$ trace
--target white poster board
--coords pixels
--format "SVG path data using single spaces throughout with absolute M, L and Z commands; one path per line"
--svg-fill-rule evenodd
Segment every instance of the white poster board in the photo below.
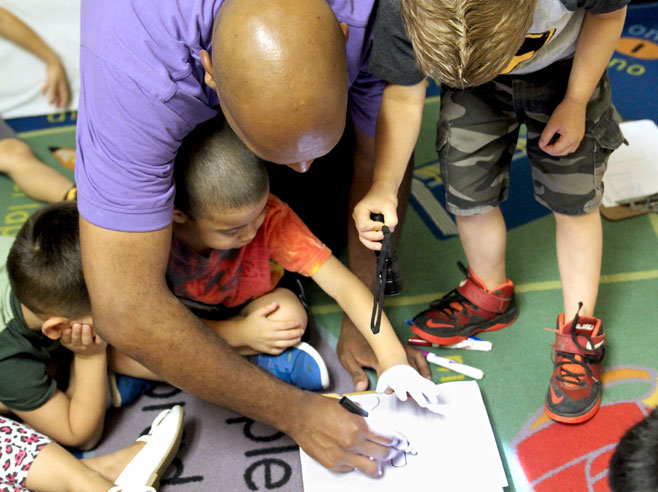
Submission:
M 442 383 L 442 402 L 450 409 L 443 416 L 421 408 L 410 399 L 401 403 L 395 395 L 386 395 L 371 393 L 349 396 L 369 412 L 368 418 L 376 417 L 378 421 L 386 420 L 393 429 L 400 431 L 418 451 L 417 455 L 402 453 L 396 458 L 385 463 L 382 478 L 371 478 L 357 471 L 345 474 L 330 472 L 300 449 L 304 492 L 365 492 L 369 491 L 392 492 L 424 490 L 458 492 L 500 492 L 508 484 L 496 443 L 479 387 L 476 381 Z

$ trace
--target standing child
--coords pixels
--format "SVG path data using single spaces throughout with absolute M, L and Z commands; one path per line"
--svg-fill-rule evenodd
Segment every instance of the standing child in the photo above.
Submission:
M 415 318 L 413 330 L 427 340 L 442 344 L 452 343 L 479 332 L 500 329 L 512 323 L 517 317 L 513 283 L 505 273 L 506 227 L 498 205 L 507 197 L 508 171 L 521 123 L 527 126 L 527 152 L 530 159 L 536 199 L 553 211 L 556 223 L 557 257 L 563 292 L 563 312 L 557 316 L 555 364 L 545 401 L 546 413 L 555 420 L 568 423 L 584 422 L 595 414 L 601 401 L 600 367 L 606 342 L 601 321 L 594 316 L 602 251 L 602 235 L 599 208 L 603 189 L 602 178 L 609 154 L 622 143 L 605 69 L 622 31 L 627 0 L 462 0 L 454 1 L 418 0 L 383 0 L 379 6 L 370 71 L 388 81 L 378 119 L 376 166 L 372 188 L 353 213 L 364 245 L 376 250 L 381 225 L 368 219 L 371 212 L 383 213 L 388 227 L 396 226 L 396 192 L 418 135 L 425 94 L 425 75 L 441 82 L 441 105 L 437 135 L 437 147 L 448 208 L 455 215 L 461 241 L 469 266 L 460 285 Z
M 380 334 L 374 335 L 369 327 L 373 298 L 367 288 L 308 229 L 290 208 L 270 193 L 266 165 L 247 149 L 227 124 L 221 125 L 212 120 L 199 126 L 185 139 L 178 152 L 175 170 L 176 191 L 174 217 L 174 233 L 167 272 L 168 282 L 175 295 L 198 313 L 218 320 L 209 323 L 224 340 L 242 354 L 251 355 L 251 360 L 265 370 L 285 381 L 306 389 L 319 389 L 327 386 L 318 359 L 299 345 L 308 318 L 298 298 L 289 290 L 276 287 L 284 269 L 309 276 L 343 308 L 372 347 L 382 368 L 377 389 L 382 392 L 392 387 L 400 399 L 406 399 L 407 391 L 423 408 L 437 401 L 437 386 L 423 377 L 408 365 L 406 353 L 388 320 L 383 316 Z

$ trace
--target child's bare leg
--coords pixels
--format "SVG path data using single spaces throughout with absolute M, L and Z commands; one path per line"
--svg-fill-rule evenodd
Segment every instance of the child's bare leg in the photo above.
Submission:
M 556 242 L 558 263 L 562 286 L 564 309 L 566 321 L 574 317 L 578 309 L 578 302 L 582 300 L 583 304 L 580 315 L 593 316 L 597 297 L 600 275 L 602 252 L 602 230 L 600 214 L 598 208 L 584 215 L 572 216 L 554 213 L 556 224 Z
M 0 172 L 6 173 L 24 193 L 36 200 L 50 203 L 54 203 L 62 200 L 67 191 L 74 183 L 66 177 L 42 162 L 37 158 L 26 143 L 16 138 L 7 138 L 0 140 Z
M 146 444 L 138 441 L 131 444 L 110 454 L 88 458 L 81 460 L 84 465 L 90 469 L 100 474 L 106 479 L 113 483 L 128 464 Z
M 481 214 L 466 216 L 456 216 L 456 220 L 462 245 L 470 268 L 484 283 L 489 290 L 507 281 L 505 266 L 506 234 L 506 228 L 503 216 L 499 208 Z
M 162 378 L 135 360 L 120 352 L 114 346 L 108 346 L 108 366 L 116 373 L 138 378 L 158 381 L 162 381 Z
M 113 482 L 109 480 L 100 473 L 88 467 L 55 442 L 51 442 L 42 449 L 32 463 L 26 479 L 26 488 L 40 492 L 106 492 L 113 487 Z

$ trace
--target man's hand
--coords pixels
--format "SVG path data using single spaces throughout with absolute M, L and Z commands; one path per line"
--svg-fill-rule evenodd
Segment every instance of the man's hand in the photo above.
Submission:
M 74 323 L 69 327 L 64 329 L 61 336 L 60 341 L 63 346 L 74 353 L 77 357 L 90 358 L 105 353 L 108 344 L 99 336 L 94 331 L 92 327 L 88 324 Z
M 355 391 L 364 391 L 368 389 L 369 381 L 367 376 L 363 368 L 368 367 L 375 369 L 379 374 L 380 367 L 373 350 L 349 318 L 345 315 L 342 323 L 341 330 L 336 350 L 339 359 L 352 378 L 355 387 Z
M 359 240 L 363 245 L 372 250 L 380 250 L 383 237 L 381 229 L 384 224 L 393 232 L 398 222 L 397 211 L 397 198 L 396 189 L 388 192 L 379 189 L 373 186 L 363 199 L 356 204 L 353 212 L 353 216 L 359 236 Z M 384 215 L 384 223 L 371 220 L 370 213 L 379 213 Z
M 307 392 L 307 397 L 299 410 L 299 415 L 306 415 L 310 417 L 297 419 L 297 426 L 288 433 L 310 456 L 327 468 L 335 472 L 348 472 L 357 470 L 374 477 L 381 475 L 381 462 L 390 459 L 400 452 L 394 446 L 398 443 L 394 435 L 388 436 L 370 429 L 366 419 L 348 412 L 340 406 L 337 399 L 325 397 Z
M 299 343 L 305 330 L 297 320 L 274 320 L 268 316 L 278 310 L 279 305 L 275 301 L 268 304 L 257 309 L 241 320 L 239 324 L 242 338 L 244 336 L 242 345 L 246 345 L 258 352 L 274 355 L 278 355 L 289 347 Z
M 369 367 L 375 370 L 379 376 L 381 368 L 370 346 L 348 317 L 344 315 L 340 334 L 336 349 L 339 360 L 352 377 L 356 391 L 364 391 L 368 389 L 369 381 L 363 367 Z M 407 345 L 403 344 L 406 352 L 409 365 L 425 378 L 430 380 L 431 376 L 430 369 L 426 360 L 421 352 Z
M 565 98 L 555 109 L 540 137 L 539 142 L 539 147 L 545 152 L 553 156 L 565 156 L 574 152 L 580 144 L 585 132 L 586 103 L 575 101 Z

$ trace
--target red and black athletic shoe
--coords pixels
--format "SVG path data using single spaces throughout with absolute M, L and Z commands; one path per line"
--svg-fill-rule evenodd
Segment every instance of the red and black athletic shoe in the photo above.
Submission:
M 552 419 L 559 422 L 574 424 L 587 421 L 597 412 L 600 405 L 602 388 L 600 380 L 600 367 L 605 351 L 605 336 L 600 319 L 576 315 L 572 321 L 565 322 L 563 313 L 558 316 L 556 334 L 554 368 L 545 400 L 545 412 Z
M 516 319 L 518 312 L 514 296 L 514 284 L 509 279 L 503 284 L 491 290 L 487 290 L 485 285 L 470 269 L 466 269 L 462 263 L 458 261 L 458 266 L 466 276 L 459 286 L 441 298 L 431 303 L 430 308 L 417 315 L 413 320 L 412 331 L 425 340 L 442 345 L 457 343 L 479 332 L 497 330 L 509 325 Z

